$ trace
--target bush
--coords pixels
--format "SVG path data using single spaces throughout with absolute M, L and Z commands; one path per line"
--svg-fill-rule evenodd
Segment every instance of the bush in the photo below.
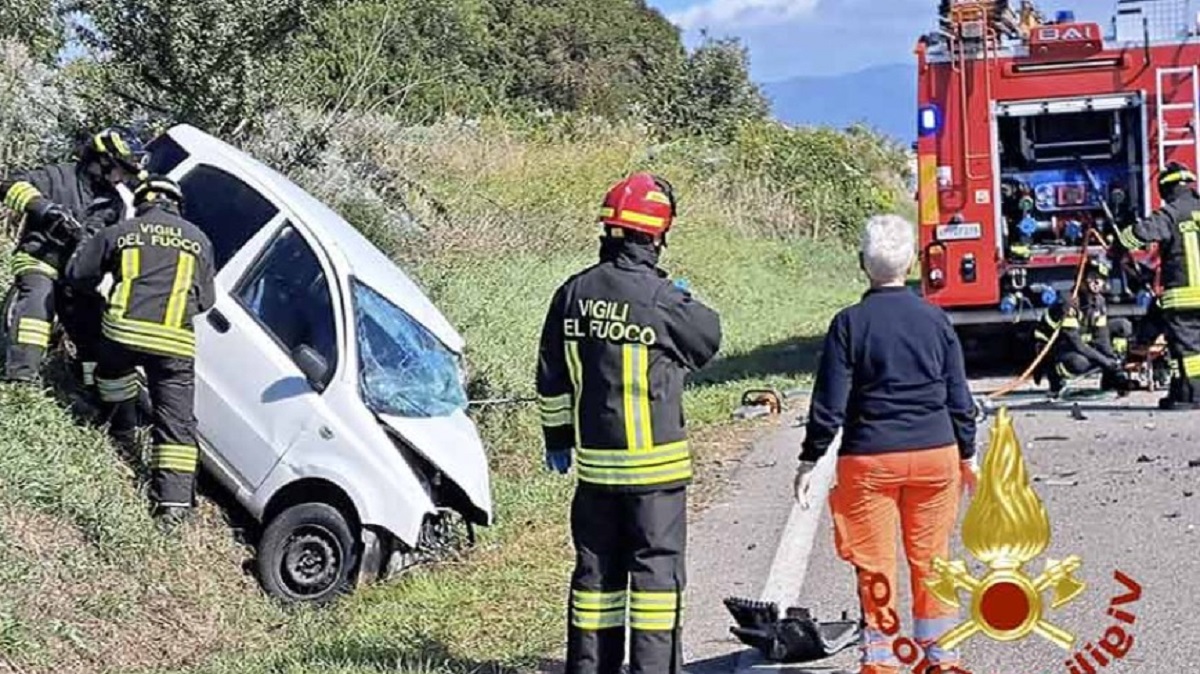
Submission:
M 790 129 L 780 124 L 770 122 L 743 126 L 737 135 L 733 152 L 738 170 L 748 177 L 759 177 L 783 194 L 799 217 L 784 230 L 769 232 L 774 235 L 818 238 L 835 237 L 851 242 L 857 239 L 862 225 L 869 216 L 881 212 L 895 212 L 901 207 L 903 174 L 908 170 L 905 155 L 896 145 L 860 127 L 844 132 L 823 128 Z

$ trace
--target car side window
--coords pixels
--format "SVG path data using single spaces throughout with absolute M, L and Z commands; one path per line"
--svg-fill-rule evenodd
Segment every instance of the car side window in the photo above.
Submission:
M 299 345 L 308 344 L 327 361 L 330 374 L 336 369 L 337 355 L 334 311 L 328 280 L 314 251 L 290 223 L 284 225 L 237 286 L 233 295 L 262 325 L 290 355 Z
M 239 249 L 278 213 L 278 209 L 254 189 L 235 177 L 218 168 L 201 164 L 187 173 L 179 183 L 185 195 L 184 217 L 195 224 L 206 233 L 213 245 L 216 270 L 220 271 Z
M 162 134 L 150 142 L 147 146 L 148 157 L 146 169 L 149 173 L 166 175 L 189 157 L 188 153 L 167 134 Z

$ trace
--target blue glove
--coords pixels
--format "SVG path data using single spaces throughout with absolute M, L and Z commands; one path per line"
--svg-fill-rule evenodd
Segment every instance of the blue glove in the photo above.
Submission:
M 686 293 L 690 293 L 690 284 L 687 279 L 683 278 L 679 278 L 674 281 L 674 285 L 680 290 Z
M 572 450 L 560 450 L 558 451 L 547 451 L 545 457 L 546 467 L 551 470 L 561 474 L 566 474 L 572 465 Z

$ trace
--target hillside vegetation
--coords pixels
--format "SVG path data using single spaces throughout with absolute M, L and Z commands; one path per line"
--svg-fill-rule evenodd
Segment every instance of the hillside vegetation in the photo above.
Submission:
M 606 187 L 632 169 L 654 169 L 674 182 L 682 208 L 662 264 L 721 313 L 726 335 L 720 359 L 690 382 L 685 408 L 698 436 L 701 498 L 740 439 L 724 424 L 745 387 L 806 382 L 818 339 L 832 313 L 857 297 L 861 283 L 850 242 L 868 213 L 901 208 L 904 155 L 864 130 L 784 129 L 763 118 L 738 45 L 712 42 L 689 54 L 663 18 L 633 0 L 460 0 L 445 3 L 200 0 L 81 0 L 76 7 L 91 14 L 88 56 L 63 67 L 44 55 L 47 30 L 7 35 L 0 54 L 0 148 L 6 169 L 64 157 L 75 125 L 135 118 L 159 126 L 185 120 L 218 134 L 282 170 L 347 217 L 420 282 L 467 339 L 472 399 L 530 395 L 536 344 L 548 297 L 564 277 L 595 259 L 597 207 Z M 465 556 L 363 589 L 324 610 L 277 607 L 242 568 L 254 553 L 238 542 L 239 515 L 206 499 L 200 520 L 178 539 L 159 537 L 146 516 L 140 465 L 122 460 L 100 432 L 76 421 L 58 395 L 0 387 L 0 606 L 0 663 L 21 672 L 521 672 L 560 658 L 565 628 L 562 603 L 572 557 L 564 528 L 572 480 L 544 472 L 536 413 L 520 404 L 472 409 L 489 446 L 498 521 Z M 45 22 L 59 21 L 56 3 L 45 2 Z M 253 9 L 272 20 L 246 20 Z M 283 35 L 289 50 L 270 48 Z M 304 83 L 280 73 L 307 73 Z

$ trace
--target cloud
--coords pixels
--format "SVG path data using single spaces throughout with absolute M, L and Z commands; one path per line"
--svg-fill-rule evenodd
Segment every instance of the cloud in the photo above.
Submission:
M 685 30 L 708 28 L 743 28 L 776 24 L 792 20 L 812 13 L 819 0 L 705 0 L 700 4 L 669 15 L 671 21 Z

